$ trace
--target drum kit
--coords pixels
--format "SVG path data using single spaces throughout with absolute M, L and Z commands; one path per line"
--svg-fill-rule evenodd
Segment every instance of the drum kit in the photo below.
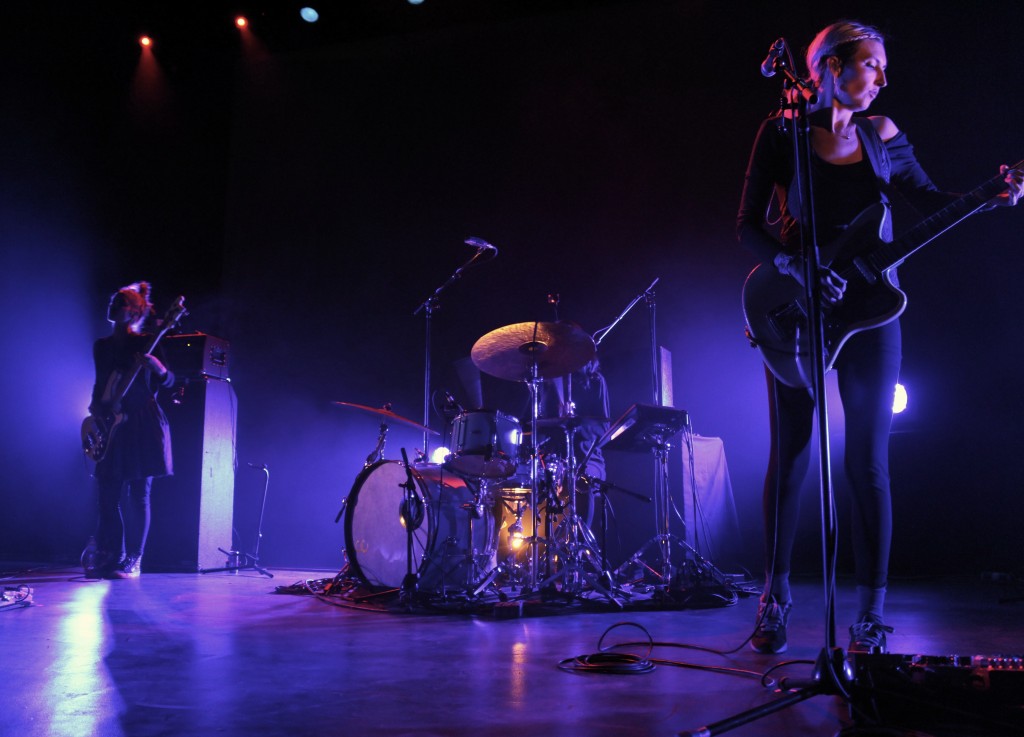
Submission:
M 344 515 L 346 573 L 373 592 L 397 591 L 409 600 L 426 597 L 430 601 L 474 601 L 486 596 L 508 599 L 507 590 L 519 595 L 555 593 L 569 598 L 598 594 L 619 605 L 629 594 L 615 587 L 604 555 L 582 509 L 584 502 L 593 513 L 593 496 L 607 491 L 584 474 L 573 452 L 576 432 L 582 422 L 596 422 L 607 428 L 608 418 L 576 417 L 570 395 L 566 417 L 540 418 L 540 392 L 543 381 L 559 379 L 583 369 L 596 355 L 595 341 L 575 324 L 562 322 L 524 322 L 492 330 L 473 345 L 470 358 L 479 370 L 499 379 L 525 383 L 531 398 L 529 428 L 525 433 L 518 418 L 492 409 L 461 410 L 451 421 L 451 451 L 437 464 L 425 458 L 388 460 L 382 456 L 389 422 L 395 421 L 437 436 L 436 431 L 392 412 L 389 405 L 379 408 L 343 402 L 337 404 L 375 413 L 381 418 L 379 437 L 343 504 L 336 521 Z M 541 452 L 541 431 L 565 435 L 565 456 Z

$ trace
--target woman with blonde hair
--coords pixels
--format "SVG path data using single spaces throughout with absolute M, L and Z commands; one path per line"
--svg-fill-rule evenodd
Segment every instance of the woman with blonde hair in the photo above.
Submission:
M 823 28 L 809 45 L 806 60 L 817 101 L 807 107 L 816 243 L 834 243 L 861 212 L 880 203 L 885 215 L 878 228 L 886 241 L 892 232 L 888 206 L 890 194 L 897 192 L 923 215 L 930 215 L 960 197 L 937 189 L 918 162 L 906 135 L 888 116 L 861 116 L 889 83 L 885 40 L 878 28 L 845 19 Z M 893 397 L 901 362 L 900 320 L 896 319 L 852 335 L 834 362 L 845 416 L 845 466 L 852 502 L 852 534 L 858 602 L 857 616 L 850 630 L 850 652 L 883 652 L 890 629 L 883 618 L 892 530 L 888 445 Z M 757 652 L 776 653 L 786 650 L 788 620 L 792 602 L 789 581 L 793 545 L 797 530 L 800 489 L 809 469 L 815 399 L 810 390 L 781 382 L 766 364 L 771 431 L 771 450 L 764 489 L 766 579 L 751 645 Z M 757 256 L 771 278 L 794 279 L 803 287 L 804 273 L 801 248 L 806 224 L 796 180 L 791 131 L 793 112 L 787 109 L 762 122 L 749 161 L 737 221 L 738 242 Z M 823 304 L 841 305 L 848 283 L 835 271 L 823 265 L 818 275 Z M 981 209 L 1016 204 L 1024 191 L 1024 172 L 1003 167 L 1006 190 Z M 768 223 L 766 215 L 774 197 L 780 210 L 777 229 Z

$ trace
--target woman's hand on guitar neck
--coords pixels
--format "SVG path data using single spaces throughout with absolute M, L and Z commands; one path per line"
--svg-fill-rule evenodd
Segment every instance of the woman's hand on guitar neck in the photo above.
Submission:
M 991 200 L 989 209 L 995 206 L 1015 206 L 1024 194 L 1024 169 L 1012 169 L 1006 165 L 1002 165 L 999 172 L 1005 176 L 1005 181 L 1009 186 L 1008 190 L 998 195 Z

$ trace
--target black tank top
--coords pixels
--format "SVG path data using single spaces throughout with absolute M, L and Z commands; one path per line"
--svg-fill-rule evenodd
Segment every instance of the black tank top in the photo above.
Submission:
M 848 164 L 832 164 L 815 155 L 812 157 L 814 193 L 816 212 L 816 228 L 819 244 L 824 245 L 834 240 L 859 213 L 869 206 L 880 201 L 881 197 L 877 180 L 866 154 L 859 162 Z

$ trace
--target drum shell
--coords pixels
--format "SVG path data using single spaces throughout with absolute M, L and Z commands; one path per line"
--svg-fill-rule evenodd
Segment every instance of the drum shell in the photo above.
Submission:
M 353 574 L 369 587 L 375 589 L 400 588 L 410 568 L 418 577 L 418 590 L 426 592 L 462 589 L 471 587 L 493 561 L 500 517 L 495 503 L 480 505 L 464 480 L 437 466 L 413 466 L 407 470 L 403 462 L 384 460 L 363 469 L 357 477 L 346 501 L 345 530 L 346 555 Z M 412 532 L 412 559 L 408 554 L 408 532 L 403 523 L 402 506 L 410 474 L 423 511 L 421 523 Z
M 445 465 L 449 469 L 465 476 L 488 479 L 503 479 L 513 474 L 520 462 L 519 450 L 522 439 L 522 430 L 518 419 L 498 411 L 476 410 L 462 412 L 453 420 L 452 431 L 453 452 L 446 458 Z

